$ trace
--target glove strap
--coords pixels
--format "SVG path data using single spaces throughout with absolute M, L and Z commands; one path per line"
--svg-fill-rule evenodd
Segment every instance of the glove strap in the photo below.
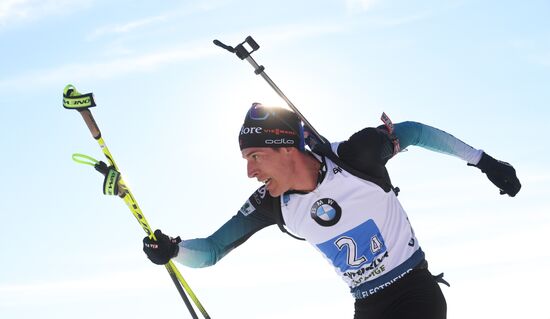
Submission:
M 393 124 L 391 120 L 386 114 L 384 111 L 381 116 L 381 119 L 385 126 L 388 131 L 390 137 L 393 144 L 393 156 L 400 152 L 400 148 L 399 141 L 395 135 L 393 135 L 394 128 Z

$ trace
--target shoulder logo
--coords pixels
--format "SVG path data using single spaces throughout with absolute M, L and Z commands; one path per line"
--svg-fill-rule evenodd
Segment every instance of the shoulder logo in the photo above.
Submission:
M 261 200 L 262 199 L 265 197 L 266 193 L 266 188 L 268 188 L 264 185 L 265 186 L 260 187 L 257 191 L 260 196 Z
M 247 200 L 243 206 L 241 207 L 240 211 L 244 216 L 248 216 L 250 214 L 255 211 L 255 207 L 251 204 L 250 200 Z
M 261 187 L 257 190 L 257 191 L 253 193 L 252 197 L 256 203 L 257 205 L 261 205 L 262 202 L 266 195 L 266 187 L 265 185 Z
M 339 222 L 340 217 L 341 219 L 342 212 L 341 208 L 335 200 L 328 198 L 323 198 L 315 202 L 311 208 L 310 213 L 312 218 L 320 225 L 326 227 L 332 226 Z

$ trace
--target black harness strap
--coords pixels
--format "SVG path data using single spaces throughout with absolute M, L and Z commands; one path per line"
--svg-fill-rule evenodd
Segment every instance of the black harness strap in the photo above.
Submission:
M 293 238 L 304 241 L 306 240 L 297 236 L 287 231 L 285 227 L 284 226 L 284 220 L 282 214 L 281 204 L 281 200 L 280 196 L 273 199 L 273 212 L 277 225 L 282 232 L 287 234 Z
M 319 144 L 314 147 L 313 152 L 319 155 L 324 156 L 328 158 L 332 161 L 338 166 L 344 170 L 357 177 L 375 184 L 382 188 L 386 193 L 392 189 L 397 196 L 400 189 L 397 187 L 393 187 L 387 169 L 384 169 L 384 176 L 380 178 L 373 177 L 366 174 L 354 168 L 347 164 L 338 157 L 332 150 L 330 144 Z

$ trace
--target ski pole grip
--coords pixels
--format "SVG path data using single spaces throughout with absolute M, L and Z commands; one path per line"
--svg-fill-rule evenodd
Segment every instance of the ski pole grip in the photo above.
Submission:
M 213 42 L 215 45 L 220 47 L 232 53 L 236 52 L 235 51 L 235 49 L 233 47 L 226 45 L 220 41 L 216 39 L 217 40 L 213 40 Z
M 63 107 L 67 109 L 74 109 L 79 110 L 97 106 L 94 99 L 93 93 L 80 94 L 72 84 L 68 84 L 64 89 L 63 94 Z
M 249 35 L 243 42 L 234 47 L 225 44 L 218 40 L 214 40 L 213 43 L 218 46 L 232 53 L 235 53 L 239 59 L 243 60 L 247 58 L 255 51 L 259 49 L 259 46 L 255 40 Z M 247 44 L 248 48 L 244 46 Z
M 89 109 L 91 107 L 95 107 L 96 105 L 94 98 L 93 93 L 81 94 L 71 83 L 65 86 L 63 93 L 63 107 L 67 109 L 73 109 L 79 111 L 88 127 L 93 137 L 97 140 L 101 138 L 101 134 L 99 129 Z
M 98 126 L 89 109 L 80 109 L 79 112 L 83 118 L 91 133 L 94 138 L 94 139 L 99 140 L 97 139 L 101 138 L 101 133 Z

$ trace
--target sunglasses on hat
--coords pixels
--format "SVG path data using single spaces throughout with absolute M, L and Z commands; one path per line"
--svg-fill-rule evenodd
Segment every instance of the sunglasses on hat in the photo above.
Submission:
M 248 112 L 248 117 L 253 120 L 265 120 L 269 117 L 272 112 L 270 112 L 268 108 L 264 107 L 261 103 L 254 102 Z

